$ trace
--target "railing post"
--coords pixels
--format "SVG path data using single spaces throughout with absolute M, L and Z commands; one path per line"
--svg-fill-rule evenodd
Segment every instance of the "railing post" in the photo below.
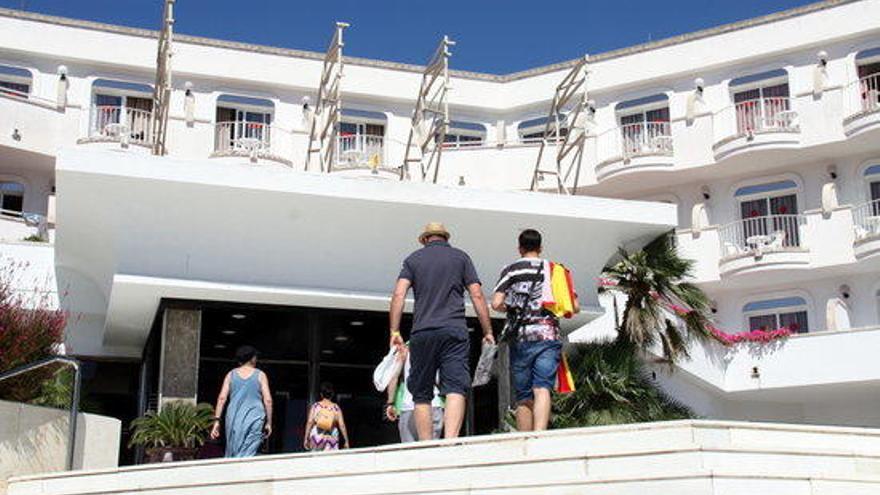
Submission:
M 70 409 L 69 430 L 69 444 L 67 456 L 67 464 L 68 470 L 74 470 L 77 436 L 77 429 L 81 387 L 81 367 L 79 362 L 75 361 L 71 363 L 74 369 L 74 380 L 73 395 Z

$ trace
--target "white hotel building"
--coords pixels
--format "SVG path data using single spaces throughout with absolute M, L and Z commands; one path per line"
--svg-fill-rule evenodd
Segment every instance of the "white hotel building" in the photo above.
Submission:
M 382 398 L 369 389 L 369 370 L 385 344 L 387 295 L 401 257 L 412 248 L 420 224 L 441 219 L 453 229 L 453 242 L 471 251 L 487 284 L 512 252 L 516 229 L 532 225 L 545 231 L 549 256 L 572 263 L 594 321 L 581 335 L 608 329 L 612 316 L 602 313 L 594 279 L 619 244 L 641 240 L 673 227 L 678 250 L 696 262 L 696 281 L 712 297 L 717 325 L 728 332 L 787 326 L 798 332 L 786 340 L 763 346 L 694 345 L 691 359 L 674 368 L 652 363 L 654 377 L 665 389 L 705 418 L 880 427 L 880 78 L 880 0 L 828 0 L 792 10 L 590 57 L 589 95 L 592 101 L 577 197 L 528 192 L 550 99 L 573 63 L 561 63 L 506 75 L 453 71 L 449 103 L 453 121 L 436 185 L 397 182 L 395 170 L 403 160 L 422 68 L 386 61 L 346 58 L 337 173 L 303 172 L 308 140 L 303 97 L 315 98 L 323 54 L 176 35 L 167 157 L 151 157 L 149 147 L 157 32 L 0 9 L 0 255 L 30 261 L 24 287 L 44 287 L 75 315 L 68 328 L 68 349 L 89 363 L 87 393 L 125 421 L 167 396 L 212 401 L 235 345 L 256 343 L 280 395 L 275 452 L 295 449 L 305 404 L 321 380 L 335 381 L 352 416 L 361 418 L 360 445 L 385 443 L 389 429 L 378 421 Z M 496 425 L 497 396 L 478 391 L 471 431 L 486 432 Z M 244 138 L 259 143 L 247 153 L 239 145 Z

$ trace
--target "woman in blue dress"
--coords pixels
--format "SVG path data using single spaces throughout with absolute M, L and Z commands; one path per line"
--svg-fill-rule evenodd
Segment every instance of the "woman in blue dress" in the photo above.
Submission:
M 250 346 L 242 346 L 236 352 L 236 360 L 239 366 L 226 375 L 217 400 L 215 412 L 215 420 L 211 433 L 211 439 L 217 439 L 220 435 L 220 417 L 226 405 L 225 427 L 226 435 L 226 457 L 248 457 L 256 455 L 263 440 L 271 434 L 272 414 L 272 400 L 267 376 L 256 367 L 257 359 L 257 350 Z

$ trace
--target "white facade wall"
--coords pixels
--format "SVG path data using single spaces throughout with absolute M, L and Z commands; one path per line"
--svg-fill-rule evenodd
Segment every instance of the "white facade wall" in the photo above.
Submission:
M 589 124 L 580 179 L 583 194 L 671 202 L 678 205 L 677 245 L 682 253 L 696 262 L 695 278 L 716 302 L 718 326 L 730 332 L 746 329 L 743 305 L 754 300 L 795 295 L 805 298 L 811 334 L 827 331 L 827 302 L 845 293 L 849 324 L 825 335 L 796 336 L 770 353 L 756 356 L 748 350 L 694 352 L 694 359 L 664 381 L 664 386 L 707 416 L 879 424 L 880 398 L 856 393 L 844 399 L 853 406 L 851 416 L 834 413 L 825 393 L 829 386 L 870 387 L 880 382 L 869 354 L 852 353 L 877 337 L 880 320 L 880 239 L 859 242 L 854 225 L 856 207 L 870 199 L 865 167 L 880 163 L 880 112 L 861 114 L 856 54 L 880 46 L 880 0 L 823 3 L 772 17 L 596 56 L 590 66 L 589 95 L 597 110 Z M 28 68 L 33 76 L 30 101 L 0 96 L 0 181 L 12 177 L 26 185 L 25 211 L 49 214 L 48 199 L 54 185 L 54 157 L 62 147 L 120 148 L 119 143 L 87 143 L 97 78 L 152 85 L 156 42 L 147 32 L 0 10 L 0 65 Z M 302 169 L 308 140 L 302 107 L 303 96 L 315 97 L 321 55 L 185 37 L 176 40 L 168 147 L 173 158 L 204 159 L 213 154 L 217 101 L 221 94 L 266 99 L 272 102 L 271 155 L 253 166 Z M 554 89 L 568 69 L 549 67 L 503 76 L 455 72 L 450 100 L 453 120 L 482 124 L 486 130 L 482 147 L 444 150 L 440 183 L 501 190 L 528 188 L 539 146 L 519 142 L 518 123 L 545 115 Z M 724 226 L 740 219 L 736 191 L 742 186 L 792 180 L 802 221 L 800 251 L 725 258 L 722 240 Z M 343 107 L 385 115 L 383 163 L 394 167 L 403 162 L 410 118 L 420 78 L 418 67 L 351 59 L 343 81 Z M 793 129 L 752 135 L 737 132 L 731 82 L 742 76 L 782 69 L 788 86 Z M 616 105 L 660 93 L 668 99 L 671 154 L 623 157 Z M 66 105 L 58 107 L 59 67 L 67 69 Z M 186 83 L 191 83 L 194 114 L 189 121 L 184 111 Z M 817 55 L 826 51 L 827 63 L 817 92 Z M 703 96 L 695 100 L 695 78 L 704 80 Z M 773 395 L 807 387 L 813 394 Z M 750 378 L 755 366 L 761 370 L 761 384 Z M 132 144 L 127 152 L 146 153 L 146 148 Z M 543 165 L 552 166 L 553 147 Z M 218 162 L 243 160 L 234 158 L 211 158 Z

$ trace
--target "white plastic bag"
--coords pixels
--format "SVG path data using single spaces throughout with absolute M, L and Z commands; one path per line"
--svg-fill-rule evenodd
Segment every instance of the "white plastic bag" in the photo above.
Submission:
M 473 387 L 485 385 L 491 380 L 492 372 L 497 352 L 497 345 L 483 342 L 480 357 L 477 364 L 472 385 Z
M 392 379 L 400 374 L 403 366 L 403 360 L 398 358 L 398 349 L 393 346 L 375 369 L 373 375 L 373 382 L 377 391 L 381 392 L 385 390 Z

